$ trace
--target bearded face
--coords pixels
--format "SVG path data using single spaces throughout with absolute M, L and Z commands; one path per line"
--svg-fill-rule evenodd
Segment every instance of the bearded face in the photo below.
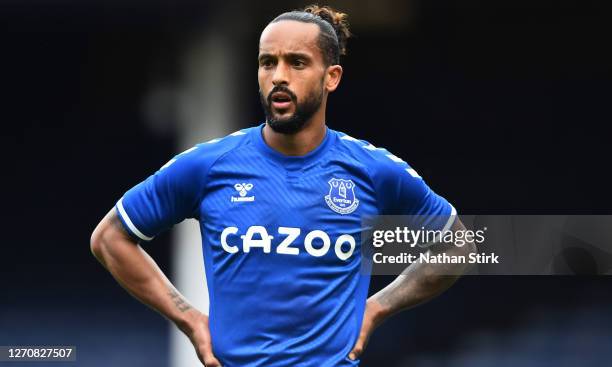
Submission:
M 319 86 L 309 91 L 301 100 L 287 87 L 282 85 L 274 87 L 265 97 L 260 89 L 260 98 L 265 114 L 267 123 L 276 132 L 284 134 L 294 134 L 302 130 L 314 114 L 320 108 L 323 98 L 323 82 L 322 79 Z

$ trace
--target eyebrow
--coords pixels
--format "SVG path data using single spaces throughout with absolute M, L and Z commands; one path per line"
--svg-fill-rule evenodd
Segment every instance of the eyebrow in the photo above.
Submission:
M 294 58 L 299 58 L 310 59 L 313 57 L 312 56 L 306 53 L 298 52 L 289 52 L 284 54 L 285 57 Z M 258 60 L 261 60 L 265 58 L 276 58 L 276 55 L 270 54 L 272 53 L 263 52 L 265 53 L 261 53 L 258 57 Z

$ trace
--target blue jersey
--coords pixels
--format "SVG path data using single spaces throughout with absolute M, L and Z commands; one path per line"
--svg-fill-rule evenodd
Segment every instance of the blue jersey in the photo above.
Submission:
M 347 357 L 358 337 L 368 292 L 369 276 L 360 271 L 362 217 L 383 214 L 425 215 L 453 217 L 454 209 L 446 200 L 434 193 L 408 164 L 386 150 L 328 128 L 324 140 L 316 149 L 303 156 L 286 156 L 270 148 L 262 138 L 263 124 L 200 144 L 176 156 L 154 174 L 127 192 L 117 203 L 116 209 L 127 231 L 134 237 L 147 241 L 186 218 L 196 218 L 200 224 L 205 267 L 210 301 L 210 327 L 214 353 L 224 367 L 287 366 L 357 366 L 360 360 L 351 361 Z

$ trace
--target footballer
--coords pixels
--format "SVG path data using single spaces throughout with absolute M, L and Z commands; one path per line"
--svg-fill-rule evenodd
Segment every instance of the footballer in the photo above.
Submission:
M 375 328 L 395 313 L 425 302 L 448 288 L 458 278 L 439 264 L 412 264 L 389 285 L 368 299 L 369 276 L 361 271 L 361 243 L 362 217 L 377 215 L 416 215 L 447 218 L 441 223 L 433 221 L 427 225 L 443 231 L 465 229 L 451 204 L 431 190 L 422 179 L 406 162 L 384 149 L 327 127 L 325 116 L 328 97 L 338 86 L 344 73 L 338 58 L 345 53 L 349 32 L 345 14 L 317 5 L 281 14 L 264 27 L 259 40 L 258 81 L 266 122 L 197 145 L 173 158 L 158 171 L 125 193 L 92 233 L 91 248 L 94 255 L 130 294 L 168 318 L 190 339 L 201 362 L 208 367 L 357 366 L 369 337 Z M 186 218 L 199 220 L 210 304 L 208 316 L 191 306 L 138 243 L 149 240 Z M 464 256 L 474 251 L 473 243 L 463 246 L 430 247 L 428 251 Z

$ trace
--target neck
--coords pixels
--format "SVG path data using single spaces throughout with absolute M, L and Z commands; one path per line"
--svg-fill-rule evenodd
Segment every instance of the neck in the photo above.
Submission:
M 266 144 L 275 150 L 285 155 L 292 156 L 302 156 L 312 151 L 319 146 L 325 137 L 326 132 L 324 107 L 314 114 L 306 124 L 304 128 L 295 134 L 290 135 L 278 133 L 271 129 L 267 122 L 263 130 L 263 137 Z

